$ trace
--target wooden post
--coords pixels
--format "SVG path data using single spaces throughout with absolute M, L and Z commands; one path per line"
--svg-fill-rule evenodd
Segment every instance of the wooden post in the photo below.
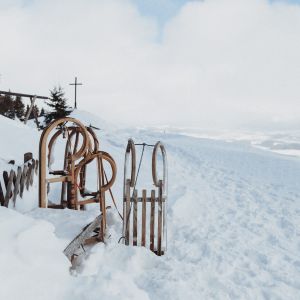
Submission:
M 134 190 L 133 197 L 133 228 L 133 246 L 137 246 L 137 190 Z
M 155 190 L 152 190 L 151 193 L 151 206 L 150 227 L 150 250 L 153 251 L 154 251 L 154 236 L 155 218 Z
M 141 242 L 141 246 L 144 246 L 145 248 L 146 240 L 146 199 L 147 195 L 146 194 L 146 190 L 143 190 L 142 193 L 142 231 Z
M 26 125 L 29 118 L 31 113 L 34 106 L 35 100 L 36 100 L 36 96 L 32 96 L 34 97 L 30 98 L 31 104 L 29 109 L 25 117 L 24 122 Z

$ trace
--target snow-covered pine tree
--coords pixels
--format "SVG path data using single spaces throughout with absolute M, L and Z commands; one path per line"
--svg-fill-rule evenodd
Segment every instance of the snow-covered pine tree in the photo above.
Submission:
M 51 95 L 50 99 L 47 103 L 47 104 L 51 109 L 51 111 L 46 113 L 45 122 L 46 125 L 50 123 L 52 120 L 64 117 L 70 114 L 72 110 L 68 105 L 67 107 L 67 101 L 65 97 L 64 98 L 64 93 L 63 89 L 59 86 L 58 87 L 54 87 L 54 89 L 50 91 Z

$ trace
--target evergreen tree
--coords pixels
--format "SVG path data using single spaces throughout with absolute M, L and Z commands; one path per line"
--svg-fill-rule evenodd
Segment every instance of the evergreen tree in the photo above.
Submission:
M 38 109 L 37 105 L 34 105 L 32 109 L 31 115 L 30 115 L 29 119 L 34 119 L 36 115 L 38 118 L 39 116 L 39 107 Z
M 22 101 L 21 97 L 18 96 L 14 102 L 14 107 L 17 118 L 20 118 L 18 119 L 23 120 L 25 115 L 25 106 L 23 102 Z
M 11 114 L 13 103 L 12 98 L 10 96 L 6 95 L 5 96 L 1 96 L 0 115 L 1 114 L 7 117 Z
M 39 114 L 40 117 L 45 116 L 45 111 L 43 107 L 40 112 L 40 116 Z
M 45 123 L 48 124 L 53 120 L 64 117 L 70 114 L 72 110 L 71 109 L 71 108 L 67 106 L 67 101 L 65 97 L 64 98 L 64 93 L 63 89 L 59 86 L 60 87 L 54 87 L 54 89 L 50 91 L 51 95 L 50 100 L 46 104 L 50 107 L 51 111 L 46 114 Z
M 1 104 L 1 114 L 9 118 L 14 119 L 16 114 L 15 115 L 14 102 L 11 96 L 7 95 L 5 95 L 2 103 Z

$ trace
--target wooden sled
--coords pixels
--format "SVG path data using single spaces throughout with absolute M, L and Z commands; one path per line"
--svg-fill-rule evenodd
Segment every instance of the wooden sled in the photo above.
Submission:
M 148 191 L 144 189 L 140 192 L 135 189 L 137 177 L 136 174 L 136 153 L 134 141 L 130 139 L 127 145 L 125 157 L 124 176 L 123 218 L 123 236 L 125 245 L 142 246 L 147 247 L 156 254 L 160 256 L 165 254 L 167 242 L 166 225 L 167 184 L 167 160 L 165 148 L 161 141 L 152 146 L 154 147 L 152 155 L 152 178 L 155 189 Z M 161 153 L 163 165 L 163 175 L 162 179 L 159 179 L 157 173 L 157 157 L 159 149 Z M 127 173 L 129 158 L 131 156 L 131 167 L 130 178 L 127 178 Z M 144 148 L 147 144 L 142 144 Z M 140 240 L 138 240 L 138 235 L 140 236 Z

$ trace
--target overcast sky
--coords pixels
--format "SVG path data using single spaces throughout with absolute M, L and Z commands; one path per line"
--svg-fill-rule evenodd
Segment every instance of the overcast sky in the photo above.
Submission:
M 208 0 L 204 1 L 160 0 L 147 1 L 139 0 L 0 0 L 0 89 L 47 95 L 52 87 L 60 83 L 72 105 L 73 89 L 67 85 L 77 76 L 83 84 L 78 90 L 79 108 L 96 113 L 109 121 L 148 125 L 163 124 L 197 126 L 208 128 L 226 128 L 244 126 L 260 127 L 271 124 L 299 126 L 300 108 L 300 1 L 234 0 Z

